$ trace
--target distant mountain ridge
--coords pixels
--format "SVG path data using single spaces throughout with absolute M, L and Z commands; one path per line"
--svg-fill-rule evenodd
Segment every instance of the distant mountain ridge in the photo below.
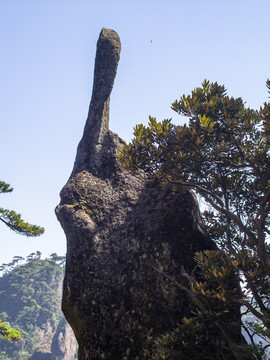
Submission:
M 66 321 L 61 311 L 61 306 L 62 286 L 64 274 L 63 262 L 65 258 L 53 253 L 50 258 L 44 260 L 40 259 L 41 253 L 37 252 L 29 255 L 25 264 L 17 265 L 23 258 L 16 256 L 10 264 L 3 264 L 0 268 L 4 274 L 0 277 L 0 319 L 8 323 L 13 327 L 21 332 L 23 339 L 13 342 L 9 342 L 1 337 L 0 341 L 0 360 L 73 360 L 77 358 L 77 343 L 72 330 Z

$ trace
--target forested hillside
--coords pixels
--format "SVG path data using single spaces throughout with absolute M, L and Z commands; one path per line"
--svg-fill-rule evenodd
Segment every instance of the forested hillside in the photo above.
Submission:
M 44 360 L 72 360 L 76 358 L 76 351 L 77 345 L 71 329 L 65 320 L 61 310 L 61 304 L 62 286 L 64 271 L 63 264 L 65 258 L 52 254 L 49 259 L 40 260 L 41 253 L 37 251 L 27 257 L 26 262 L 20 265 L 18 264 L 24 260 L 18 256 L 14 257 L 12 263 L 1 265 L 2 275 L 0 278 L 0 319 L 7 322 L 13 327 L 21 332 L 22 338 L 17 341 L 10 342 L 2 338 L 0 340 L 0 359 L 19 360 L 35 359 Z

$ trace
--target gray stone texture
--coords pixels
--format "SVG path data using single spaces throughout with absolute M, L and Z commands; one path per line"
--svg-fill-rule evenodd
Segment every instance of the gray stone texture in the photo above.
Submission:
M 67 240 L 67 257 L 62 308 L 67 319 L 73 329 L 79 344 L 79 360 L 108 359 L 112 360 L 149 359 L 153 338 L 174 328 L 183 316 L 190 314 L 191 305 L 189 299 L 172 283 L 154 270 L 153 266 L 160 268 L 167 274 L 179 281 L 184 281 L 180 275 L 182 265 L 188 273 L 194 267 L 193 256 L 195 251 L 215 248 L 215 244 L 204 234 L 196 200 L 191 193 L 177 193 L 165 188 L 154 182 L 146 184 L 141 180 L 122 170 L 117 157 L 117 150 L 121 148 L 123 141 L 108 129 L 109 115 L 109 97 L 112 89 L 120 55 L 120 41 L 118 35 L 112 30 L 102 29 L 97 45 L 94 85 L 88 118 L 78 150 L 72 175 L 61 192 L 61 201 L 56 210 L 57 216 L 65 232 Z
M 76 159 L 73 171 L 74 174 L 83 170 L 87 170 L 95 173 L 100 167 L 100 153 L 104 137 L 107 133 L 109 128 L 109 109 L 110 95 L 112 90 L 120 56 L 121 46 L 120 40 L 118 35 L 115 31 L 103 28 L 101 32 L 97 45 L 97 49 L 95 62 L 94 79 L 91 102 L 83 136 L 78 146 Z
M 51 346 L 51 351 L 52 355 L 50 360 L 74 360 L 76 357 L 78 347 L 76 339 L 70 325 L 66 321 L 64 317 L 60 321 L 55 332 Z

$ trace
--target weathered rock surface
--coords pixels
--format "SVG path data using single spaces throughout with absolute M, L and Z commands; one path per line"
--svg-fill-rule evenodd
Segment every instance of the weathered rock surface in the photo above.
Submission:
M 39 344 L 35 352 L 31 356 L 30 360 L 73 360 L 77 358 L 78 345 L 75 337 L 71 327 L 67 322 L 65 318 L 62 313 L 62 315 L 57 326 L 49 321 L 45 323 L 40 327 L 36 329 L 36 335 L 39 339 Z M 61 300 L 63 289 L 63 276 L 57 286 L 57 294 Z M 61 308 L 61 303 L 59 301 L 59 312 Z
M 41 328 L 37 329 L 36 334 L 39 339 L 39 345 L 36 350 L 29 359 L 32 360 L 74 360 L 76 357 L 78 346 L 77 342 L 71 327 L 63 316 L 59 322 L 56 329 L 53 329 L 49 321 Z
M 77 342 L 73 332 L 70 326 L 67 322 L 65 318 L 63 317 L 58 324 L 57 329 L 48 335 L 47 332 L 47 328 L 44 328 L 44 336 L 43 338 L 41 332 L 39 332 L 40 340 L 42 341 L 47 340 L 47 348 L 44 346 L 39 346 L 29 359 L 30 360 L 73 360 L 77 358 L 76 356 L 78 348 Z
M 193 259 L 194 251 L 215 248 L 215 244 L 202 231 L 199 211 L 196 200 L 191 193 L 178 193 L 160 187 L 158 183 L 146 184 L 141 180 L 121 170 L 117 157 L 117 149 L 121 148 L 122 140 L 108 129 L 109 115 L 109 98 L 113 85 L 120 53 L 120 41 L 118 35 L 112 30 L 103 29 L 98 39 L 93 92 L 88 117 L 83 136 L 78 148 L 75 164 L 70 179 L 61 192 L 61 201 L 56 210 L 57 216 L 66 234 L 67 240 L 67 257 L 62 309 L 67 319 L 73 329 L 79 344 L 79 360 L 108 359 L 148 359 L 152 344 L 152 338 L 174 328 L 181 318 L 190 312 L 190 303 L 185 294 L 154 270 L 154 265 L 179 281 L 182 265 L 188 271 L 194 267 Z
M 76 356 L 78 346 L 71 327 L 66 321 L 64 317 L 59 323 L 51 344 L 51 351 L 52 355 L 50 360 L 74 360 Z

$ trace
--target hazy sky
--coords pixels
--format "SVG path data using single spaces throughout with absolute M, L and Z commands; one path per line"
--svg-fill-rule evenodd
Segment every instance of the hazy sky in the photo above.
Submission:
M 111 98 L 110 128 L 127 141 L 131 138 L 134 125 L 141 122 L 146 123 L 150 114 L 160 119 L 171 118 L 177 123 L 181 118 L 170 109 L 170 104 L 184 93 L 188 94 L 193 88 L 199 86 L 205 78 L 225 85 L 229 95 L 243 98 L 249 106 L 257 108 L 268 99 L 265 82 L 270 76 L 270 25 L 269 20 L 270 0 L 162 0 L 0 0 L 0 106 L 1 180 L 8 182 L 15 188 L 13 194 L 1 194 L 0 207 L 17 210 L 25 220 L 45 227 L 46 231 L 41 237 L 30 239 L 13 233 L 0 222 L 0 264 L 11 260 L 14 255 L 25 256 L 38 249 L 45 257 L 54 252 L 63 255 L 66 249 L 65 236 L 54 214 L 54 209 L 59 201 L 59 192 L 68 179 L 73 166 L 77 145 L 81 137 L 88 110 L 91 95 L 96 43 L 102 26 L 116 30 L 121 38 L 122 49 L 118 72 Z

